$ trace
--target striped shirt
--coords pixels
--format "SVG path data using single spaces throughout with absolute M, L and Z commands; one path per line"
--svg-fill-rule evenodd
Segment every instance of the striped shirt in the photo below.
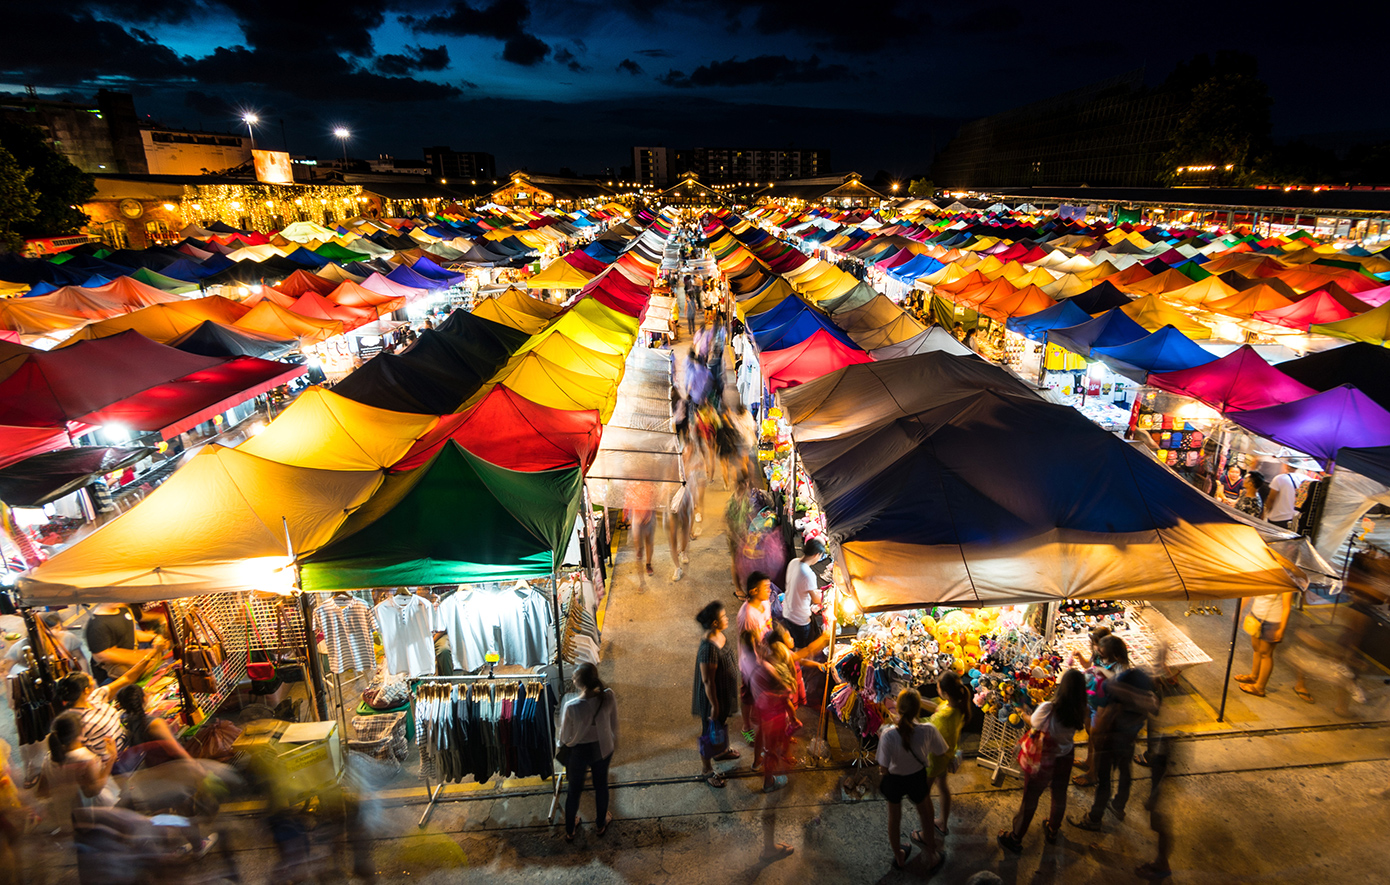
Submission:
M 82 744 L 105 762 L 110 757 L 104 741 L 109 737 L 121 750 L 124 737 L 119 710 L 109 702 L 107 687 L 100 687 L 93 690 L 88 697 L 88 707 L 79 708 L 82 718 L 82 728 L 79 739 Z
M 314 612 L 313 625 L 315 632 L 322 634 L 329 660 L 329 670 L 334 673 L 350 671 L 371 671 L 376 664 L 371 636 L 377 625 L 371 606 L 356 597 L 334 596 L 321 602 Z

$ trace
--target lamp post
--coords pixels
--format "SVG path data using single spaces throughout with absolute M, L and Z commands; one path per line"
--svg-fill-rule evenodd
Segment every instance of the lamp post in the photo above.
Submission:
M 245 112 L 242 117 L 243 121 L 247 126 L 252 150 L 256 150 L 253 126 L 259 122 L 258 115 L 252 112 Z
M 339 126 L 334 128 L 333 135 L 341 140 L 343 152 L 343 163 L 344 171 L 346 171 L 348 163 L 347 146 L 347 142 L 351 135 L 350 131 L 345 127 Z

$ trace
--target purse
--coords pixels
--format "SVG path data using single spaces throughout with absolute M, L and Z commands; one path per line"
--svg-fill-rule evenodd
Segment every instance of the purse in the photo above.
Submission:
M 1019 768 L 1024 777 L 1030 779 L 1038 777 L 1055 763 L 1055 741 L 1049 733 L 1031 727 L 1019 741 L 1017 758 Z
M 572 756 L 572 747 L 568 745 L 562 744 L 557 747 L 555 755 L 556 762 L 563 767 L 567 767 L 569 761 Z M 591 721 L 591 726 L 596 722 L 597 716 L 602 707 L 602 701 L 600 697 L 600 703 Z
M 183 659 L 186 665 L 196 669 L 210 672 L 225 661 L 225 645 L 220 633 L 201 610 L 195 608 L 184 617 L 185 641 Z
M 1261 634 L 1263 627 L 1263 622 L 1252 614 L 1246 614 L 1242 623 L 1242 629 L 1249 635 L 1253 637 L 1257 637 Z
M 729 743 L 728 730 L 726 724 L 715 720 L 709 720 L 706 728 L 699 737 L 700 754 L 706 758 L 712 758 L 728 750 Z
M 269 693 L 279 688 L 281 681 L 277 676 L 276 667 L 260 635 L 259 628 L 255 620 L 252 604 L 248 602 L 246 606 L 247 612 L 247 642 L 248 656 L 246 670 L 248 678 L 259 685 L 252 687 L 259 693 Z M 260 662 L 254 660 L 255 649 L 252 644 L 252 635 L 261 646 L 261 652 L 267 660 Z

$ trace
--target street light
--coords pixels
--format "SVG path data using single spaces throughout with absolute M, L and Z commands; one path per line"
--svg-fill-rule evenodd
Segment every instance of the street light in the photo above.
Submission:
M 253 112 L 245 112 L 242 117 L 243 121 L 247 126 L 252 150 L 255 150 L 255 143 L 253 126 L 259 122 L 258 116 Z
M 348 161 L 347 150 L 347 141 L 351 136 L 351 132 L 345 127 L 339 126 L 334 128 L 333 135 L 341 140 L 343 151 L 344 169 L 346 170 Z

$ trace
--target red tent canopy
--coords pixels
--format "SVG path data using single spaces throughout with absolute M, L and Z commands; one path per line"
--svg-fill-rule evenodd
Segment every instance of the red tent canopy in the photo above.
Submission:
M 0 426 L 0 469 L 32 456 L 70 447 L 71 443 L 65 427 L 30 427 Z
M 823 328 L 803 341 L 789 348 L 763 352 L 761 356 L 761 369 L 770 389 L 775 391 L 784 387 L 796 386 L 849 365 L 871 362 L 873 358 L 866 352 L 847 346 Z
M 418 297 L 427 290 L 404 285 L 396 282 L 381 274 L 374 272 L 361 283 L 362 288 L 381 294 L 408 299 Z
M 334 304 L 315 292 L 309 292 L 299 296 L 289 310 L 300 315 L 317 319 L 334 320 L 342 322 L 345 330 L 350 330 L 376 319 L 377 315 L 376 311 L 370 308 L 351 307 Z
M 282 308 L 288 309 L 292 307 L 296 297 L 270 286 L 262 286 L 259 292 L 254 292 L 241 302 L 245 306 L 249 309 L 262 301 L 269 301 Z
M 497 385 L 477 403 L 462 413 L 443 416 L 437 425 L 418 441 L 391 470 L 396 471 L 412 469 L 425 463 L 451 439 L 481 458 L 502 467 L 522 471 L 539 471 L 578 465 L 586 471 L 598 450 L 602 427 L 598 411 L 553 409 L 540 405 L 501 385 Z
M 344 281 L 327 296 L 328 300 L 336 305 L 370 309 L 379 314 L 389 313 L 403 307 L 406 301 L 405 297 L 385 294 L 369 289 L 350 281 Z
M 581 250 L 577 249 L 565 254 L 562 259 L 572 266 L 586 273 L 596 275 L 607 269 L 609 265 L 594 258 Z
M 1148 375 L 1147 385 L 1196 399 L 1222 412 L 1262 408 L 1294 401 L 1313 395 L 1316 391 L 1286 375 L 1268 363 L 1248 344 L 1221 358 L 1193 368 Z
M 326 296 L 333 291 L 336 286 L 336 282 L 316 275 L 304 270 L 297 270 L 275 287 L 278 291 L 297 298 L 308 292 L 314 292 Z
M 1286 306 L 1257 312 L 1252 315 L 1253 319 L 1269 323 L 1307 331 L 1310 324 L 1330 323 L 1356 316 L 1356 312 L 1341 304 L 1325 290 L 1320 290 Z

